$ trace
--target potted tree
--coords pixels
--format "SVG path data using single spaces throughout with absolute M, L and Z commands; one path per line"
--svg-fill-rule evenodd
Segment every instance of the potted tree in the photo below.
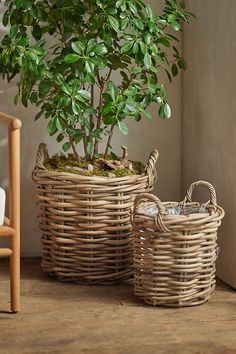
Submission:
M 48 120 L 48 133 L 56 138 L 65 154 L 49 158 L 46 146 L 41 144 L 38 151 L 33 178 L 37 185 L 40 210 L 40 226 L 43 233 L 43 269 L 65 280 L 82 280 L 95 282 L 118 281 L 129 278 L 132 273 L 132 235 L 129 217 L 134 195 L 145 190 L 151 190 L 155 179 L 155 171 L 154 166 L 159 153 L 155 150 L 151 155 L 146 168 L 129 160 L 127 148 L 122 146 L 123 154 L 119 159 L 112 149 L 112 138 L 116 127 L 125 135 L 129 134 L 126 119 L 134 119 L 138 122 L 143 116 L 150 119 L 149 104 L 156 103 L 159 107 L 159 115 L 163 118 L 170 118 L 171 110 L 167 100 L 167 93 L 159 77 L 160 70 L 164 69 L 170 79 L 187 66 L 175 45 L 176 38 L 170 30 L 180 31 L 183 20 L 186 23 L 192 14 L 185 9 L 184 3 L 176 0 L 166 0 L 162 15 L 156 15 L 150 6 L 139 0 L 5 0 L 7 8 L 3 18 L 3 24 L 10 27 L 9 33 L 3 38 L 0 53 L 0 70 L 9 81 L 18 74 L 18 92 L 13 100 L 16 104 L 20 99 L 25 108 L 30 103 L 39 107 L 35 120 L 43 117 Z M 82 143 L 85 156 L 80 155 L 78 147 Z M 52 45 L 48 44 L 48 37 L 52 37 Z

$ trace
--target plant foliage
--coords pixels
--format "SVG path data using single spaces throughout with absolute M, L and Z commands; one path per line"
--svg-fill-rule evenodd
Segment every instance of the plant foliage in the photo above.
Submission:
M 2 19 L 3 25 L 9 27 L 9 32 L 2 40 L 0 48 L 0 72 L 9 80 L 19 73 L 18 92 L 14 100 L 15 104 L 20 99 L 25 108 L 30 103 L 37 106 L 39 111 L 35 118 L 45 117 L 48 121 L 48 131 L 50 135 L 57 135 L 57 141 L 62 144 L 62 149 L 67 153 L 71 148 L 79 161 L 77 145 L 83 143 L 86 158 L 90 160 L 99 156 L 99 142 L 106 140 L 106 147 L 103 155 L 107 157 L 111 144 L 114 128 L 118 127 L 124 135 L 128 134 L 127 119 L 141 120 L 142 116 L 152 119 L 148 108 L 151 103 L 159 104 L 159 115 L 163 118 L 170 118 L 171 110 L 167 100 L 167 93 L 160 79 L 160 71 L 164 68 L 170 80 L 181 70 L 185 70 L 187 66 L 175 45 L 177 39 L 171 30 L 179 31 L 183 22 L 188 22 L 192 14 L 186 10 L 183 1 L 166 0 L 162 15 L 156 15 L 150 6 L 145 4 L 142 0 L 5 0 L 6 11 Z M 53 36 L 53 45 L 49 46 L 48 35 Z M 116 71 L 116 80 L 112 77 Z

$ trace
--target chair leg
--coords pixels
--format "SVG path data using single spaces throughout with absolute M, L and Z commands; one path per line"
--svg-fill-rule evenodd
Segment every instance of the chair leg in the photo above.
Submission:
M 9 126 L 9 217 L 11 225 L 15 231 L 15 235 L 11 237 L 11 243 L 12 255 L 10 258 L 10 265 L 11 299 L 11 308 L 12 312 L 18 312 L 20 309 L 20 133 L 19 126 L 14 126 L 12 130 Z
M 13 237 L 12 240 L 12 252 L 13 252 L 10 258 L 10 278 L 11 298 L 11 310 L 13 313 L 17 313 L 20 309 L 20 253 L 18 237 Z

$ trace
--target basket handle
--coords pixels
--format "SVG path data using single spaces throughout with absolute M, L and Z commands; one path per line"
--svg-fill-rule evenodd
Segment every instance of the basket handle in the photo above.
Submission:
M 157 177 L 157 173 L 155 167 L 157 161 L 159 156 L 159 153 L 157 149 L 154 149 L 151 153 L 149 157 L 148 161 L 145 168 L 145 173 L 146 173 L 148 177 L 147 188 L 152 188 L 154 183 L 156 182 Z
M 142 201 L 146 200 L 155 203 L 159 211 L 159 213 L 163 215 L 167 213 L 165 208 L 160 199 L 154 195 L 152 194 L 147 193 L 143 193 L 141 194 L 136 196 L 135 200 L 134 201 L 134 213 L 136 213 L 137 212 L 139 207 L 142 202 Z
M 208 182 L 204 181 L 198 181 L 191 184 L 188 190 L 185 198 L 185 202 L 192 202 L 192 196 L 194 189 L 198 187 L 198 186 L 202 186 L 207 188 L 209 190 L 210 194 L 210 201 L 212 205 L 217 206 L 217 200 L 215 188 L 214 189 L 213 185 Z
M 165 225 L 163 219 L 163 215 L 164 215 L 168 214 L 165 207 L 162 203 L 160 199 L 154 195 L 147 193 L 143 193 L 141 194 L 136 196 L 135 200 L 134 201 L 134 214 L 137 213 L 139 207 L 142 201 L 147 200 L 151 202 L 154 202 L 159 211 L 160 212 L 156 215 L 155 220 L 156 225 L 163 231 L 165 232 L 169 232 L 169 230 Z
M 35 167 L 41 169 L 46 170 L 46 167 L 44 165 L 45 160 L 49 159 L 48 151 L 47 149 L 47 145 L 43 143 L 41 143 L 38 148 L 37 152 L 36 157 Z

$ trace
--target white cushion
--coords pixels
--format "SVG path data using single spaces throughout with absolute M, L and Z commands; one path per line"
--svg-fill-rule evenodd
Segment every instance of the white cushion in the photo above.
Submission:
M 0 226 L 2 226 L 4 221 L 5 212 L 6 196 L 5 192 L 1 187 L 0 189 Z

